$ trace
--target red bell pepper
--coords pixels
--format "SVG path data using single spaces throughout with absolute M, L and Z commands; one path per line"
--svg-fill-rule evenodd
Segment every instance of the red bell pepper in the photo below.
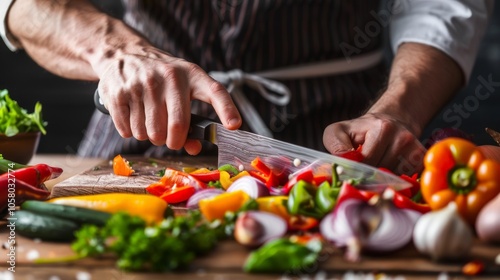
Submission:
M 195 188 L 192 186 L 176 186 L 165 191 L 160 197 L 168 203 L 178 203 L 186 201 L 196 192 Z
M 267 165 L 264 163 L 260 157 L 256 157 L 251 163 L 251 166 L 256 169 L 259 173 L 254 174 L 253 176 L 260 179 L 265 183 L 268 188 L 280 186 L 288 181 L 288 172 L 284 171 L 276 172 L 278 171 L 273 170 Z M 249 172 L 252 176 L 252 172 L 250 171 Z
M 285 185 L 283 186 L 284 194 L 288 194 L 293 187 L 296 183 L 302 180 L 308 183 L 312 183 L 314 179 L 314 174 L 312 169 L 311 168 L 307 168 L 302 170 L 287 181 Z
M 212 170 L 207 172 L 193 173 L 193 172 L 188 174 L 190 175 L 196 179 L 205 183 L 211 182 L 212 181 L 216 181 L 220 179 L 220 170 L 216 169 L 217 170 Z
M 351 160 L 358 162 L 362 162 L 364 159 L 364 157 L 361 152 L 362 150 L 362 145 L 359 145 L 357 148 L 338 155 L 338 156 Z
M 374 192 L 366 191 L 357 189 L 345 181 L 341 188 L 337 201 L 337 205 L 340 205 L 345 199 L 353 198 L 368 202 L 373 196 L 380 194 Z M 417 211 L 423 214 L 430 211 L 430 207 L 426 204 L 417 203 L 413 201 L 408 197 L 389 188 L 385 191 L 394 191 L 392 201 L 395 206 L 402 209 L 409 209 Z
M 161 179 L 157 182 L 150 184 L 146 189 L 147 192 L 153 195 L 158 196 L 164 200 L 169 203 L 179 203 L 188 200 L 196 191 L 200 189 L 206 188 L 206 184 L 187 173 L 176 170 L 167 167 L 164 174 Z

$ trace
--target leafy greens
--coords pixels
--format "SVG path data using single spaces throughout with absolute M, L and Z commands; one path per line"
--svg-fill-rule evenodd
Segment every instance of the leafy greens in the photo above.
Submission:
M 19 133 L 40 131 L 42 134 L 46 134 L 45 125 L 46 127 L 46 122 L 42 118 L 41 109 L 42 111 L 42 106 L 38 101 L 35 105 L 34 112 L 30 114 L 27 110 L 18 105 L 17 101 L 13 100 L 9 95 L 8 91 L 4 89 L 5 90 L 0 90 L 0 134 L 4 134 L 7 136 L 13 136 Z

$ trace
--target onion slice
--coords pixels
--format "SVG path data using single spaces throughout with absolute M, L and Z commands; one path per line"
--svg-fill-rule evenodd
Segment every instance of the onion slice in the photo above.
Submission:
M 325 238 L 339 247 L 347 247 L 346 254 L 346 259 L 353 261 L 359 260 L 360 251 L 363 249 L 378 252 L 384 252 L 393 251 L 401 248 L 408 244 L 412 239 L 413 229 L 417 220 L 422 214 L 414 210 L 397 208 L 389 201 L 381 205 L 371 205 L 363 200 L 355 199 L 346 199 L 336 207 L 335 211 L 327 215 L 322 221 L 320 225 L 320 232 Z
M 248 194 L 250 197 L 254 199 L 265 196 L 269 196 L 269 191 L 265 184 L 259 180 L 253 177 L 249 176 L 243 176 L 232 183 L 226 191 L 228 192 L 232 192 L 240 190 Z
M 208 188 L 206 189 L 202 189 L 193 194 L 188 200 L 186 204 L 186 207 L 192 209 L 196 209 L 199 207 L 198 204 L 200 200 L 213 197 L 221 194 L 225 191 L 220 189 L 214 188 Z
M 248 247 L 256 247 L 274 239 L 282 237 L 287 233 L 287 224 L 285 220 L 278 215 L 266 212 L 258 211 L 247 211 L 240 214 L 235 224 L 234 235 L 236 241 L 241 244 Z

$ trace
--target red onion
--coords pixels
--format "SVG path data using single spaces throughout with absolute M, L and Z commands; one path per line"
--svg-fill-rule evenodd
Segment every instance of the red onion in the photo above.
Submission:
M 284 236 L 287 231 L 287 224 L 285 220 L 278 215 L 266 212 L 258 211 L 246 211 L 238 216 L 238 218 L 235 224 L 234 235 L 236 241 L 243 245 L 250 247 L 257 247 L 271 240 Z
M 255 199 L 259 197 L 265 196 L 269 196 L 269 191 L 265 184 L 259 180 L 253 177 L 249 176 L 243 176 L 232 183 L 226 191 L 229 192 L 233 192 L 239 190 L 241 190 L 248 194 L 251 198 Z
M 371 205 L 362 200 L 356 199 L 346 199 L 336 207 L 335 211 L 324 218 L 321 223 L 320 230 L 324 237 L 339 247 L 347 247 L 346 256 L 348 260 L 355 261 L 359 259 L 359 254 L 362 249 L 381 252 L 392 251 L 402 248 L 411 241 L 414 226 L 417 220 L 422 215 L 418 212 L 413 210 L 396 208 L 393 204 L 388 201 L 384 204 Z
M 208 189 L 203 189 L 198 191 L 191 196 L 188 200 L 185 206 L 191 209 L 197 209 L 198 207 L 198 202 L 203 199 L 210 198 L 220 194 L 224 193 L 224 190 L 219 189 L 215 188 L 206 188 Z

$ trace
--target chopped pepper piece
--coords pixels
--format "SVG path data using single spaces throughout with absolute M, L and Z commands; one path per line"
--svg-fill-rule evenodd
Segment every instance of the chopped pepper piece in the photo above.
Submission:
M 223 219 L 227 211 L 228 212 L 235 212 L 239 210 L 250 198 L 245 192 L 241 191 L 237 191 L 233 192 L 227 192 L 210 198 L 199 200 L 199 207 L 201 212 L 206 219 L 210 221 L 217 219 Z
M 113 162 L 113 171 L 115 175 L 126 176 L 130 176 L 135 172 L 128 161 L 120 155 L 118 155 L 114 157 Z

